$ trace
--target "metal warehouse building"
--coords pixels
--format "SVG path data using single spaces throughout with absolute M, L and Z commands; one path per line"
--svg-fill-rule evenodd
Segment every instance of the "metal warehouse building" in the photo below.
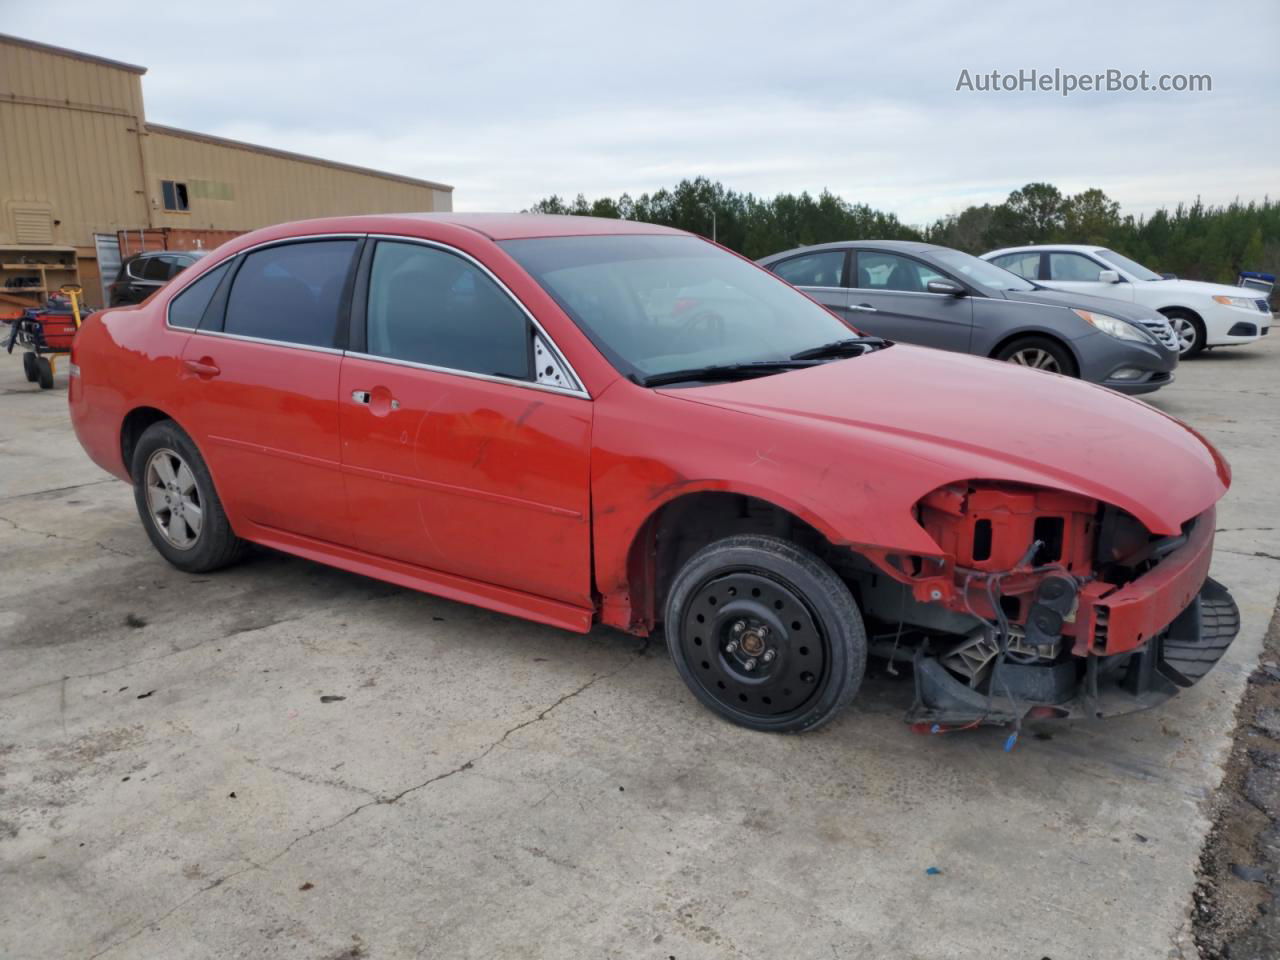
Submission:
M 452 187 L 146 122 L 141 80 L 146 68 L 0 34 L 0 315 L 35 303 L 64 283 L 80 282 L 90 305 L 102 305 L 105 284 L 113 280 L 122 257 L 142 249 L 193 249 L 214 247 L 235 234 L 277 222 L 318 216 L 401 211 L 447 211 L 452 209 Z

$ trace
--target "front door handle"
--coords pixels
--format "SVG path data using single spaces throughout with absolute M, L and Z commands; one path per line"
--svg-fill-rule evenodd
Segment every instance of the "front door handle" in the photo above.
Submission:
M 390 411 L 398 410 L 400 406 L 399 400 L 391 396 L 390 391 L 380 386 L 371 391 L 358 389 L 352 391 L 351 398 L 356 403 L 369 406 L 376 415 L 383 416 Z
M 208 357 L 203 357 L 198 360 L 192 359 L 184 359 L 183 363 L 186 369 L 196 374 L 202 378 L 212 378 L 220 375 L 220 369 L 212 359 Z
M 855 305 L 850 305 L 849 310 L 874 313 L 879 311 L 877 309 L 867 304 L 859 304 Z

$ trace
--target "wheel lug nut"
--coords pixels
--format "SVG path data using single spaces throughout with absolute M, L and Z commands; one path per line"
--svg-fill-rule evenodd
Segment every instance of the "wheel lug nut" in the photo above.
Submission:
M 726 652 L 732 654 L 738 649 L 738 645 L 736 641 L 730 641 L 725 648 Z
M 744 668 L 748 671 L 754 670 L 757 664 L 757 660 L 754 658 L 749 658 L 744 664 Z
M 746 626 L 745 621 L 739 620 L 732 625 L 732 632 L 736 635 L 742 633 Z
M 762 657 L 763 662 L 767 664 L 771 662 L 775 659 L 776 654 L 774 650 L 766 650 Z

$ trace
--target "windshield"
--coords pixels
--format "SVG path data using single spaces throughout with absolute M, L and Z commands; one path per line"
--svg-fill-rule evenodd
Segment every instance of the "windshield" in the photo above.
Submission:
M 1111 250 L 1103 249 L 1093 251 L 1103 259 L 1125 271 L 1139 281 L 1152 281 L 1164 279 L 1161 275 L 1152 271 L 1140 264 Z
M 1036 285 L 990 262 L 957 250 L 946 249 L 932 252 L 932 257 L 942 266 L 961 275 L 978 286 L 997 291 L 1018 291 L 1023 292 L 1037 289 Z
M 501 244 L 569 314 L 618 370 L 639 379 L 703 366 L 789 360 L 795 353 L 852 336 L 852 330 L 823 308 L 771 274 L 699 238 L 682 236 L 615 235 L 586 237 L 549 237 L 506 241 Z

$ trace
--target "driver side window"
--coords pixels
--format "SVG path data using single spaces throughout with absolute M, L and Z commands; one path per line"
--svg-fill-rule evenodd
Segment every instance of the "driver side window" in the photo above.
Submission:
M 1078 253 L 1049 253 L 1049 280 L 1056 281 L 1097 282 L 1102 267 L 1090 259 Z

